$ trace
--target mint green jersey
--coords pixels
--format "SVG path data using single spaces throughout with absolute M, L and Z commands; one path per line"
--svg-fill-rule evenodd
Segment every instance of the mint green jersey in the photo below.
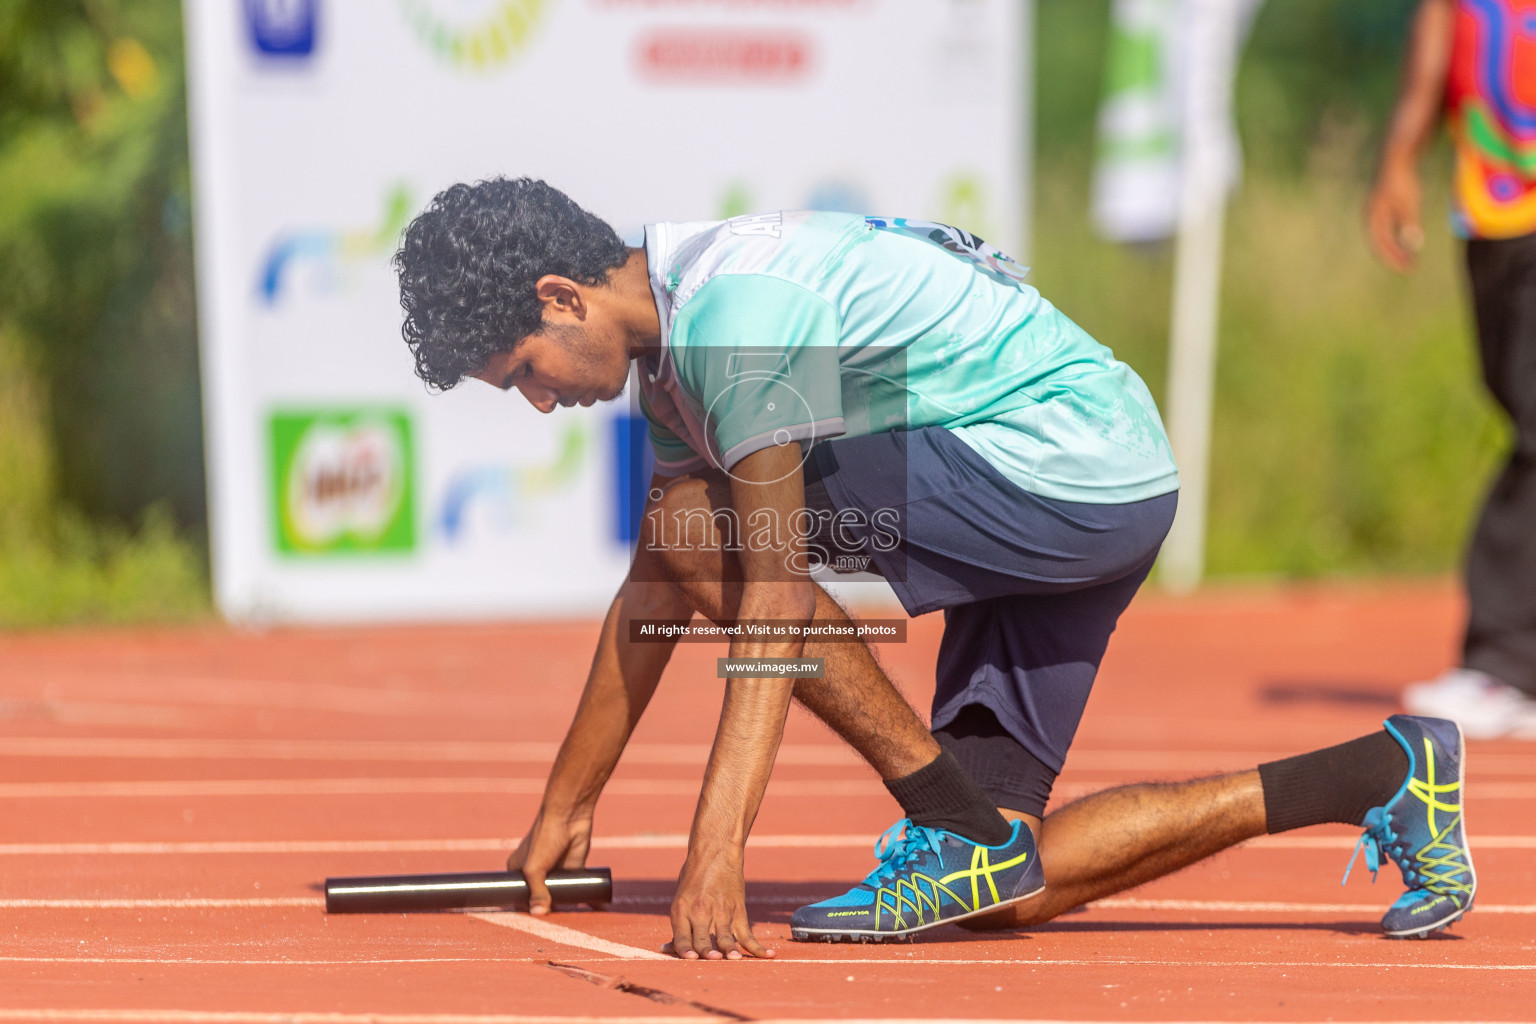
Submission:
M 662 354 L 640 362 L 640 391 L 660 474 L 673 475 L 710 466 L 727 470 L 753 451 L 794 440 L 806 447 L 836 437 L 943 425 L 1017 486 L 1046 498 L 1104 504 L 1136 501 L 1176 491 L 1179 479 L 1156 407 L 1140 377 L 1022 281 L 1026 270 L 974 236 L 946 225 L 836 213 L 783 212 L 715 222 L 651 224 L 645 229 L 648 268 L 661 322 Z

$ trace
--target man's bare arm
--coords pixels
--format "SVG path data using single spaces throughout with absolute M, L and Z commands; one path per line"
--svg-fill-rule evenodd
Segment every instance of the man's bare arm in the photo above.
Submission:
M 1440 115 L 1450 60 L 1455 20 L 1454 0 L 1422 0 L 1414 21 L 1404 61 L 1400 94 L 1383 148 L 1376 180 L 1368 204 L 1368 225 L 1372 244 L 1383 262 L 1397 271 L 1410 270 L 1423 243 L 1422 194 L 1417 162 L 1434 131 Z
M 734 678 L 727 680 L 721 716 L 672 910 L 673 952 L 685 958 L 738 959 L 744 953 L 761 958 L 774 955 L 754 938 L 746 912 L 743 869 L 745 841 L 758 812 L 782 737 L 795 680 L 791 678 Z M 804 504 L 801 446 L 794 442 L 747 455 L 732 471 L 732 501 L 745 537 L 762 536 L 753 529 L 754 515 L 773 516 L 785 529 L 773 531 L 776 540 L 755 550 L 750 542 L 739 555 L 744 583 L 737 621 L 773 620 L 804 625 L 815 613 L 815 585 L 804 572 L 804 536 L 791 527 Z M 801 657 L 804 646 L 803 635 L 770 638 L 734 638 L 729 649 L 731 659 Z
M 523 870 L 530 886 L 530 912 L 546 914 L 551 903 L 543 880 L 549 869 L 582 867 L 589 849 L 594 807 L 629 738 L 654 693 L 673 650 L 674 643 L 629 643 L 629 622 L 634 619 L 689 619 L 691 607 L 670 585 L 653 581 L 662 579 L 643 546 L 607 613 L 576 715 L 553 764 L 540 810 L 527 834 L 508 860 L 509 869 Z M 665 485 L 665 478 L 656 478 L 652 487 Z

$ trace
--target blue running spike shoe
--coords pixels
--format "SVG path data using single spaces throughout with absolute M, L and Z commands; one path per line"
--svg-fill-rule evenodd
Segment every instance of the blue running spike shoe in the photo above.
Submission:
M 1374 880 L 1384 856 L 1400 869 L 1407 890 L 1382 917 L 1383 930 L 1392 938 L 1423 938 L 1457 920 L 1471 908 L 1476 888 L 1476 877 L 1466 836 L 1463 809 L 1465 746 L 1460 727 L 1448 720 L 1395 714 L 1384 722 L 1386 731 L 1403 746 L 1411 763 L 1407 779 L 1394 797 L 1383 806 L 1370 809 L 1364 823 L 1366 828 L 1345 871 L 1345 882 L 1362 848 Z
M 869 942 L 904 938 L 927 929 L 991 911 L 1030 897 L 1043 889 L 1045 882 L 1032 833 L 1022 822 L 1014 821 L 1012 837 L 1004 844 L 987 847 L 945 830 L 922 827 L 902 818 L 880 837 L 874 851 L 881 864 L 847 894 L 797 909 L 791 920 L 793 940 Z

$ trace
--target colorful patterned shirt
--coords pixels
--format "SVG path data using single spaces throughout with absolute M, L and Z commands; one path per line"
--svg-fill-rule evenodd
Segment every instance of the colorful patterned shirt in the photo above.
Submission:
M 1447 80 L 1446 111 L 1456 150 L 1454 223 L 1462 237 L 1509 238 L 1536 232 L 1536 0 L 1458 0 L 1452 58 Z
M 663 353 L 640 364 L 640 393 L 660 474 L 673 475 L 709 465 L 728 470 L 748 454 L 770 446 L 933 426 L 947 427 L 1013 483 L 1043 497 L 1102 504 L 1138 501 L 1178 489 L 1177 473 L 1155 404 L 1140 378 L 1022 280 L 1027 270 L 973 235 L 947 225 L 836 213 L 782 212 L 715 222 L 651 224 L 645 229 L 648 268 L 661 323 Z

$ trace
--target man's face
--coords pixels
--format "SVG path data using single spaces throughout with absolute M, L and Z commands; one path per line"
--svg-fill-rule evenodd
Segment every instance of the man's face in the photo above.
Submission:
M 596 402 L 614 400 L 624 391 L 630 369 L 624 334 L 615 326 L 607 327 L 589 316 L 584 323 L 548 323 L 542 331 L 525 337 L 511 350 L 493 357 L 473 376 L 504 390 L 515 388 L 539 411 L 550 414 L 557 407 L 590 406 Z

